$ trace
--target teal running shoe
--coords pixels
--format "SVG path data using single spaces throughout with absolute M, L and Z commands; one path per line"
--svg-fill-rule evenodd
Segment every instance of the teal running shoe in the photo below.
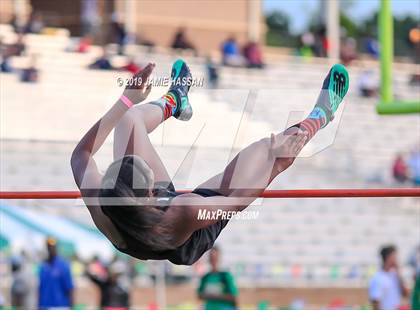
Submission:
M 188 121 L 192 117 L 193 111 L 188 98 L 188 94 L 192 81 L 192 75 L 189 68 L 186 63 L 186 62 L 181 59 L 175 61 L 172 67 L 171 78 L 171 85 L 168 92 L 174 96 L 176 100 L 177 105 L 176 109 L 173 114 L 174 117 L 180 120 L 184 121 Z
M 321 116 L 326 120 L 323 126 L 324 127 L 333 120 L 335 112 L 336 112 L 340 104 L 343 100 L 349 88 L 349 77 L 347 69 L 343 65 L 339 64 L 335 64 L 330 70 L 327 76 L 324 81 L 321 91 L 314 109 L 309 117 L 317 118 Z

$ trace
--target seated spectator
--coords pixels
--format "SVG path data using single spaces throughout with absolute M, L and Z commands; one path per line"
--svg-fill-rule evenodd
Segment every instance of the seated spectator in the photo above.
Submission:
M 243 52 L 245 58 L 247 63 L 247 67 L 250 68 L 258 68 L 262 69 L 264 66 L 264 64 L 262 60 L 262 53 L 260 48 L 256 42 L 249 42 L 249 43 L 245 45 Z
M 372 70 L 368 69 L 369 70 L 364 70 L 360 75 L 358 83 L 359 92 L 362 97 L 375 97 L 378 95 L 379 91 L 379 78 L 376 73 Z
M 11 65 L 10 64 L 10 55 L 7 54 L 7 52 L 6 50 L 2 56 L 2 60 L 0 66 L 0 71 L 4 73 L 9 73 L 13 72 L 13 69 Z
M 420 186 L 420 150 L 413 150 L 410 155 L 408 162 L 409 169 L 412 181 L 415 186 Z
M 212 88 L 217 88 L 218 84 L 219 76 L 218 71 L 216 66 L 212 60 L 210 56 L 208 56 L 206 60 L 206 65 L 207 75 L 209 83 L 209 87 Z
M 37 57 L 34 53 L 31 57 L 29 66 L 26 68 L 22 70 L 20 78 L 21 82 L 25 82 L 34 83 L 38 82 L 39 78 L 39 75 L 38 70 L 36 67 Z
M 91 64 L 88 66 L 90 69 L 109 70 L 114 69 L 111 63 L 110 62 L 108 54 L 105 48 L 103 48 L 102 51 L 102 55 Z
M 322 25 L 314 32 L 315 38 L 313 47 L 313 51 L 316 57 L 326 57 L 328 53 L 329 48 L 329 44 L 326 32 L 326 26 Z
M 409 83 L 411 86 L 415 86 L 419 87 L 420 85 L 420 74 L 414 73 L 413 75 L 412 73 Z
M 185 31 L 183 28 L 180 28 L 175 34 L 171 47 L 174 49 L 190 50 L 194 51 L 195 54 L 196 52 L 196 50 L 193 44 L 188 40 L 186 36 Z
M 314 46 L 315 42 L 315 38 L 312 32 L 308 31 L 301 35 L 300 40 L 299 56 L 300 55 L 309 58 L 313 56 Z
M 393 164 L 393 176 L 396 181 L 400 183 L 404 183 L 408 178 L 408 171 L 407 166 L 402 155 L 398 154 Z
M 375 38 L 369 37 L 365 39 L 365 49 L 367 53 L 375 59 L 378 59 L 379 57 L 379 43 Z
M 9 55 L 10 56 L 22 56 L 26 48 L 26 45 L 24 39 L 24 35 L 21 33 L 19 33 L 17 38 L 15 42 L 7 46 L 6 47 L 7 52 Z
M 89 51 L 92 41 L 90 36 L 86 35 L 79 40 L 78 45 L 76 49 L 76 52 L 81 53 L 86 53 Z
M 412 58 L 413 63 L 418 64 L 420 63 L 420 25 L 416 25 L 418 26 L 413 28 L 409 31 L 408 36 L 408 41 L 411 48 Z M 417 69 L 417 71 L 412 73 L 409 84 L 412 86 L 420 86 L 420 74 Z
M 22 55 L 25 51 L 26 47 L 23 34 L 19 33 L 17 37 L 15 42 L 10 44 L 3 44 L 3 40 L 0 36 L 0 50 L 2 54 L 3 55 L 7 55 L 8 57 L 13 56 L 22 56 Z
M 9 24 L 13 27 L 13 31 L 16 33 L 18 33 L 22 32 L 23 28 L 23 24 L 21 18 L 20 18 L 14 13 L 13 13 L 8 23 Z
M 222 61 L 223 65 L 228 66 L 233 66 L 235 67 L 244 65 L 244 61 L 242 56 L 240 55 L 238 46 L 236 40 L 234 36 L 232 36 L 225 40 L 222 44 L 221 50 L 222 54 Z
M 44 24 L 42 16 L 40 12 L 33 10 L 35 11 L 32 11 L 26 24 L 24 27 L 24 33 L 33 33 L 37 34 L 41 32 L 43 30 L 44 26 Z
M 352 61 L 356 59 L 357 57 L 356 44 L 356 40 L 353 38 L 346 38 L 341 45 L 340 52 L 340 58 L 343 64 L 346 65 L 350 65 Z
M 420 62 L 420 24 L 418 24 L 417 27 L 414 27 L 408 31 L 408 41 L 413 53 L 412 56 L 412 60 L 415 64 L 419 64 Z
M 98 4 L 96 0 L 81 0 L 80 3 L 80 16 L 82 31 L 83 36 L 95 36 L 99 29 L 101 19 L 99 15 L 100 13 L 97 8 L 97 4 Z
M 117 20 L 114 20 L 111 24 L 112 29 L 114 37 L 114 41 L 118 44 L 118 54 L 120 55 L 124 55 L 124 51 L 127 40 L 128 35 L 123 23 Z

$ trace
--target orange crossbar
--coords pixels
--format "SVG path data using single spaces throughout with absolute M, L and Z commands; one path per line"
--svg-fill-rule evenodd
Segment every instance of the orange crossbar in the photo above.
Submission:
M 371 197 L 420 197 L 420 188 L 382 188 L 378 189 L 309 189 L 287 190 L 265 190 L 259 197 L 263 198 L 344 198 Z M 0 199 L 74 199 L 81 198 L 80 191 L 0 191 Z M 178 191 L 184 193 L 191 192 L 189 190 Z

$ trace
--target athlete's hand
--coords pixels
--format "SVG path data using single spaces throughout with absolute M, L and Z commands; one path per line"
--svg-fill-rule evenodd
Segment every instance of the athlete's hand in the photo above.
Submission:
M 149 63 L 146 67 L 134 74 L 131 80 L 128 82 L 123 94 L 135 104 L 139 103 L 145 100 L 151 91 L 152 85 L 148 83 L 148 79 L 150 76 L 155 66 L 155 63 Z
M 272 153 L 275 158 L 275 166 L 280 172 L 285 170 L 292 165 L 298 155 L 305 145 L 307 141 L 308 133 L 299 129 L 298 128 L 297 132 L 291 135 L 271 135 L 271 143 Z

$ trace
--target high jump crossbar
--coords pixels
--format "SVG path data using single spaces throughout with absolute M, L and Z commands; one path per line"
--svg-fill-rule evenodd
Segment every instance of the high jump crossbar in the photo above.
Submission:
M 368 189 L 347 188 L 343 189 L 306 189 L 284 190 L 266 190 L 258 197 L 263 198 L 351 198 L 374 197 L 378 198 L 383 197 L 420 197 L 420 188 L 376 188 Z M 77 199 L 82 197 L 79 191 L 0 191 L 0 199 Z M 180 190 L 181 193 L 187 193 L 191 190 Z

